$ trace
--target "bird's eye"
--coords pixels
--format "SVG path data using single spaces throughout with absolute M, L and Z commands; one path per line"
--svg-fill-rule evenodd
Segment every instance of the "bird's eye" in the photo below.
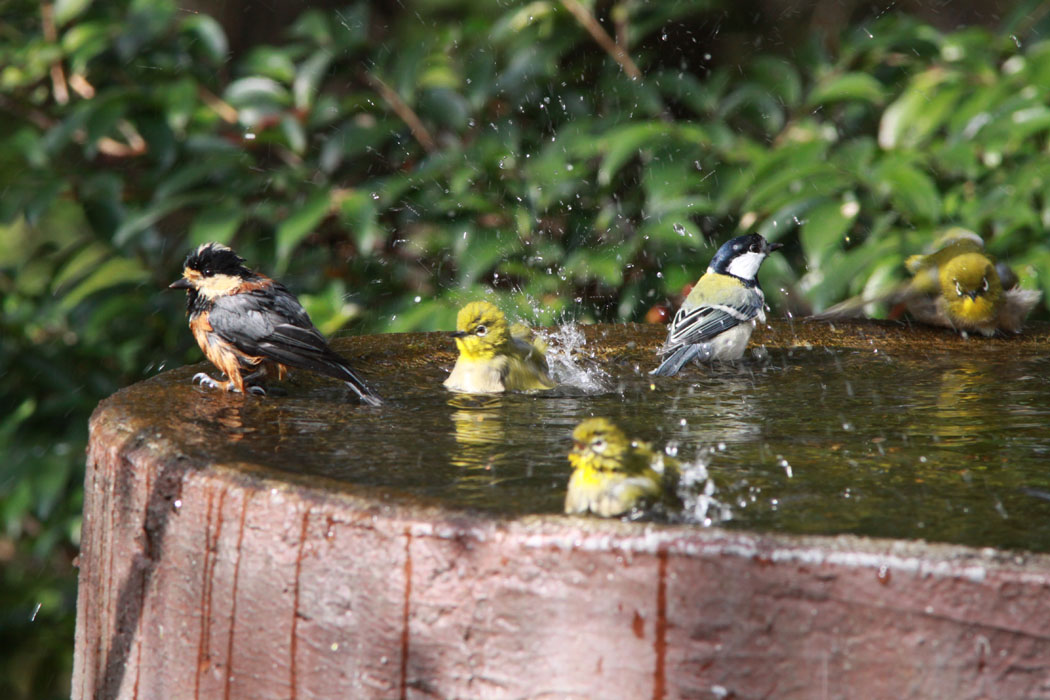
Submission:
M 600 453 L 604 451 L 606 447 L 606 441 L 602 438 L 597 438 L 591 442 L 591 447 L 593 451 Z
M 752 243 L 749 247 L 749 251 L 753 253 L 762 253 L 762 248 L 761 243 L 756 241 Z
M 482 325 L 478 325 L 475 330 L 475 334 L 480 337 L 480 336 L 484 336 L 487 334 L 487 330 L 486 326 Z
M 959 283 L 958 280 L 954 280 L 955 290 L 956 290 L 957 296 L 963 296 L 963 292 Z
M 982 291 L 987 292 L 989 288 L 989 284 L 988 279 L 987 277 L 983 277 Z
M 210 276 L 214 273 L 211 267 L 204 267 L 202 270 L 202 275 L 206 276 Z

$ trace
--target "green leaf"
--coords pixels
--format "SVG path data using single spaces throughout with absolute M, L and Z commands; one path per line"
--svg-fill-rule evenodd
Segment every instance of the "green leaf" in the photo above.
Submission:
M 821 267 L 831 251 L 841 249 L 846 233 L 856 219 L 860 206 L 853 197 L 842 200 L 831 199 L 820 202 L 809 210 L 800 230 L 800 242 L 808 264 L 815 269 Z
M 121 285 L 145 282 L 149 277 L 149 271 L 140 262 L 120 257 L 111 257 L 100 265 L 87 277 L 62 298 L 59 305 L 62 310 L 67 313 L 88 296 L 100 291 Z
M 55 275 L 51 282 L 51 292 L 56 295 L 60 290 L 73 282 L 86 276 L 88 272 L 96 268 L 106 259 L 112 255 L 112 251 L 100 243 L 90 243 L 75 253 Z
M 228 41 L 221 24 L 208 14 L 199 13 L 186 18 L 182 23 L 183 30 L 196 36 L 211 59 L 217 63 L 224 61 L 229 51 Z
M 878 137 L 879 145 L 886 150 L 901 148 L 913 148 L 925 143 L 932 134 L 947 122 L 964 90 L 961 85 L 954 83 L 957 76 L 948 74 L 943 69 L 932 68 L 915 78 L 901 96 L 884 110 L 879 126 Z
M 861 101 L 877 105 L 882 103 L 884 99 L 884 89 L 881 83 L 874 77 L 866 73 L 851 72 L 843 74 L 833 74 L 816 85 L 811 92 L 806 104 L 811 108 L 824 104 L 843 101 Z
M 235 106 L 267 105 L 284 106 L 289 104 L 291 98 L 286 88 L 270 78 L 258 76 L 252 76 L 237 80 L 229 84 L 224 93 L 226 101 Z
M 941 210 L 940 194 L 932 179 L 922 171 L 910 164 L 896 159 L 885 159 L 875 170 L 878 191 L 888 194 L 894 206 L 898 209 L 913 223 L 933 223 L 939 219 Z
M 315 52 L 305 61 L 301 65 L 296 73 L 292 86 L 295 107 L 299 109 L 307 109 L 314 103 L 317 93 L 334 55 L 328 49 L 322 49 Z
M 112 238 L 113 244 L 119 248 L 125 245 L 136 236 L 141 233 L 172 212 L 185 207 L 190 207 L 207 200 L 212 199 L 214 195 L 210 193 L 197 193 L 170 197 L 151 204 L 143 209 L 127 217 L 120 226 L 113 234 Z
M 355 242 L 359 251 L 363 253 L 371 253 L 383 242 L 383 233 L 378 224 L 379 203 L 368 193 L 363 190 L 353 190 L 344 194 L 340 203 L 339 210 L 340 221 L 349 231 Z
M 244 217 L 242 207 L 235 205 L 220 205 L 203 209 L 195 218 L 189 232 L 189 242 L 194 247 L 209 242 L 229 243 L 232 239 Z
M 277 264 L 277 274 L 283 273 L 286 269 L 292 252 L 304 238 L 312 232 L 327 216 L 330 210 L 330 191 L 326 188 L 311 194 L 302 205 L 298 207 L 277 227 L 276 234 Z
M 578 281 L 596 280 L 612 287 L 618 287 L 623 281 L 623 273 L 624 267 L 630 260 L 633 255 L 631 244 L 620 243 L 611 245 L 607 244 L 595 249 L 580 249 L 573 252 L 567 259 L 564 266 L 564 271 Z
M 54 4 L 54 21 L 58 26 L 62 26 L 82 13 L 91 5 L 93 0 L 56 0 Z

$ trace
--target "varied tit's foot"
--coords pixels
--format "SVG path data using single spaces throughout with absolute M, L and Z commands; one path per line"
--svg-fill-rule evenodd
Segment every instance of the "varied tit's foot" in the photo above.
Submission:
M 199 382 L 201 386 L 213 389 L 220 388 L 226 390 L 226 382 L 219 382 L 203 372 L 199 372 L 192 377 L 192 382 L 196 383 Z
M 249 393 L 258 396 L 266 396 L 266 391 L 262 386 L 254 385 L 247 387 L 247 393 Z

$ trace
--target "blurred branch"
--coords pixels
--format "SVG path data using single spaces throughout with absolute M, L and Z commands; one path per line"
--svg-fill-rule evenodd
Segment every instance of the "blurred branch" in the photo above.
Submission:
M 627 75 L 633 79 L 640 79 L 642 76 L 640 71 L 628 54 L 625 48 L 613 40 L 593 15 L 576 0 L 561 0 L 562 4 L 590 34 L 595 41 L 618 63 Z
M 397 115 L 407 124 L 415 138 L 428 153 L 433 152 L 436 148 L 436 144 L 433 138 L 419 117 L 408 104 L 403 101 L 397 93 L 377 76 L 365 70 L 364 77 L 370 86 L 378 92 L 380 96 Z
M 52 93 L 57 103 L 61 105 L 67 104 L 69 100 L 69 94 L 60 57 L 51 62 L 50 73 L 53 86 Z M 42 2 L 41 7 L 41 14 L 44 39 L 51 44 L 57 44 L 58 40 L 54 18 L 53 5 L 49 2 Z
M 202 101 L 207 106 L 215 112 L 224 121 L 229 124 L 236 124 L 238 120 L 238 113 L 236 109 L 216 95 L 202 86 L 198 86 L 198 93 Z

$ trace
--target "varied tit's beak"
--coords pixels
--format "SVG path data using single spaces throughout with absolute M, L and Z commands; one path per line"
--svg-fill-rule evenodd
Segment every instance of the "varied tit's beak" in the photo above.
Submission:
M 785 244 L 778 242 L 768 243 L 767 250 L 768 252 L 772 252 L 782 248 Z
M 449 335 L 453 338 L 462 338 L 468 335 L 468 331 L 462 331 L 458 330 L 450 333 Z
M 191 282 L 184 277 L 177 280 L 169 285 L 169 289 L 191 289 L 193 286 Z

